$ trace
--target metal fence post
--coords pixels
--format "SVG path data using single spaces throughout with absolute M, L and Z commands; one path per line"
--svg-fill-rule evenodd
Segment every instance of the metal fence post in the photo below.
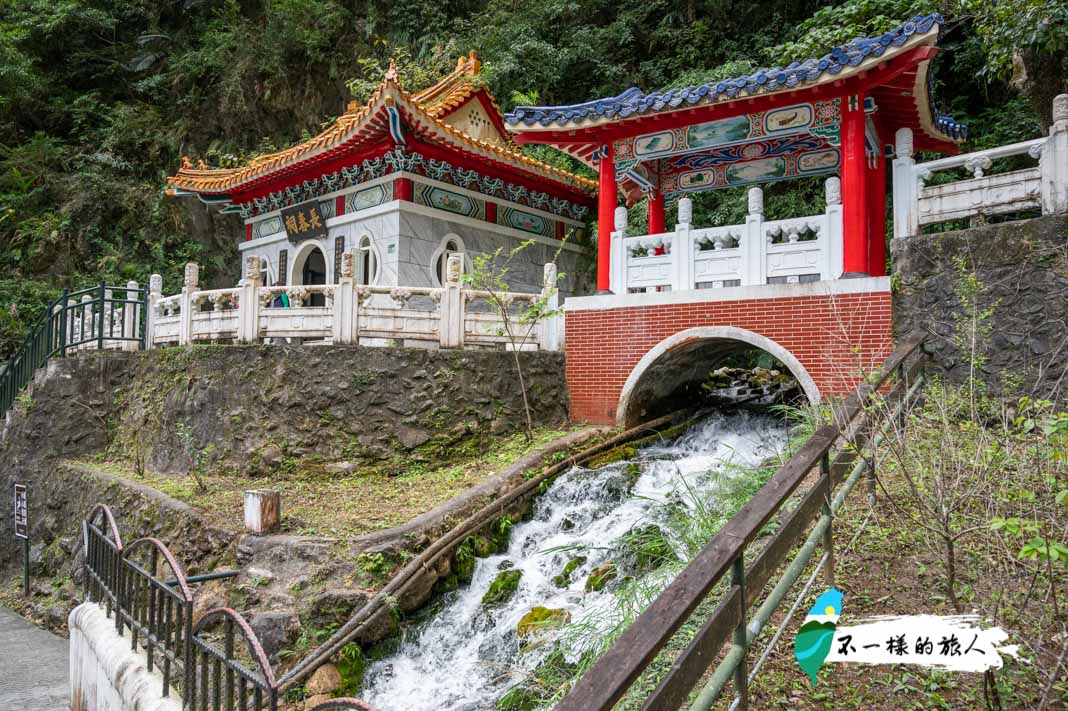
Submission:
M 732 585 L 739 588 L 739 604 L 741 608 L 740 620 L 733 632 L 733 641 L 734 645 L 741 647 L 743 651 L 734 673 L 734 681 L 735 691 L 739 701 L 737 708 L 741 711 L 746 711 L 748 707 L 748 700 L 747 637 L 746 621 L 747 617 L 746 610 L 744 548 L 740 548 L 732 566 Z
M 831 508 L 831 498 L 833 490 L 831 479 L 829 451 L 825 451 L 822 455 L 820 460 L 821 486 L 825 492 L 823 497 L 822 510 L 823 515 L 828 517 L 829 521 L 823 535 L 823 545 L 826 556 L 826 564 L 824 570 L 825 583 L 829 586 L 833 586 L 835 579 L 835 562 L 833 536 L 833 512 Z

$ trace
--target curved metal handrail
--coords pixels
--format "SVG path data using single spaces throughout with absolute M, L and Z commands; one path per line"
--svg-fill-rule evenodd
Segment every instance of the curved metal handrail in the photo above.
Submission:
M 105 504 L 97 503 L 84 521 L 88 524 L 95 527 L 106 534 L 103 524 L 107 524 L 107 530 L 110 530 L 113 542 L 117 551 L 121 553 L 123 550 L 123 543 L 114 517 L 110 508 Z M 93 521 L 98 513 L 102 514 L 104 520 L 99 524 Z
M 259 667 L 261 675 L 268 689 L 273 690 L 277 687 L 272 668 L 255 633 L 241 614 L 230 608 L 221 607 L 208 610 L 196 624 L 193 629 L 194 638 L 198 637 L 201 632 L 218 620 L 228 620 L 236 624 L 246 642 L 254 660 Z M 210 648 L 213 652 L 217 652 L 212 645 L 203 640 L 197 640 L 204 646 Z
M 144 537 L 134 541 L 124 550 L 123 557 L 129 563 L 137 565 L 130 560 L 130 555 L 135 549 L 148 545 L 154 546 L 174 572 L 175 585 L 181 590 L 183 602 L 193 602 L 193 595 L 187 583 L 184 572 L 169 548 L 159 540 L 153 537 Z M 151 571 L 143 571 L 150 577 L 155 578 L 155 570 Z

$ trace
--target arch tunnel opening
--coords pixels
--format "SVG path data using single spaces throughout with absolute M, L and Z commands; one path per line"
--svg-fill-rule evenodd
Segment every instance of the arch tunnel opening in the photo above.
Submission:
M 820 401 L 820 394 L 811 376 L 794 355 L 773 341 L 753 332 L 727 327 L 707 327 L 688 330 L 666 339 L 649 351 L 634 368 L 623 388 L 617 412 L 617 421 L 621 426 L 630 427 L 682 408 L 708 403 L 708 392 L 705 385 L 716 370 L 725 367 L 749 370 L 761 368 L 791 376 L 806 399 L 812 403 Z

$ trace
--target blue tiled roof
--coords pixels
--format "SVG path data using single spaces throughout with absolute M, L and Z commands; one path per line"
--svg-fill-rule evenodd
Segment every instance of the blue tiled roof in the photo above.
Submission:
M 872 38 L 858 38 L 835 48 L 821 58 L 792 63 L 784 68 L 763 69 L 747 76 L 695 86 L 645 93 L 633 86 L 616 96 L 571 105 L 555 106 L 519 106 L 505 116 L 509 124 L 537 125 L 546 126 L 590 119 L 605 118 L 624 119 L 630 116 L 675 109 L 685 105 L 693 105 L 723 97 L 733 97 L 744 91 L 751 94 L 760 91 L 768 92 L 792 88 L 815 81 L 826 75 L 834 75 L 848 67 L 857 66 L 867 58 L 881 56 L 887 48 L 901 46 L 913 35 L 926 33 L 934 26 L 943 24 L 943 17 L 937 13 L 919 15 L 882 35 Z M 964 138 L 967 128 L 944 116 L 937 116 L 936 126 L 953 138 Z

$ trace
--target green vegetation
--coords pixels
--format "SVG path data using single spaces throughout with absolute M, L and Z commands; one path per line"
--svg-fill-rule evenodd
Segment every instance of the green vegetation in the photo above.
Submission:
M 522 576 L 522 571 L 517 569 L 508 569 L 500 572 L 491 584 L 481 601 L 484 607 L 492 607 L 505 603 L 513 597 L 518 588 L 519 582 Z
M 237 277 L 236 243 L 242 233 L 239 219 L 211 212 L 197 201 L 166 198 L 164 178 L 177 170 L 183 155 L 225 168 L 312 135 L 352 97 L 364 99 L 381 78 L 390 57 L 397 58 L 401 79 L 410 89 L 423 87 L 451 68 L 459 55 L 473 48 L 481 54 L 486 82 L 506 110 L 518 103 L 570 103 L 615 94 L 632 84 L 650 90 L 729 77 L 826 51 L 834 43 L 883 31 L 918 12 L 941 11 L 950 20 L 934 74 L 942 108 L 973 127 L 976 147 L 1034 137 L 1048 117 L 1051 96 L 1065 89 L 1066 5 L 1035 0 L 980 1 L 848 0 L 827 5 L 813 0 L 742 4 L 722 0 L 525 2 L 511 0 L 387 3 L 358 0 L 278 0 L 268 3 L 187 3 L 174 6 L 119 0 L 0 0 L 0 263 L 7 277 L 0 281 L 0 354 L 9 352 L 47 300 L 65 286 L 76 287 L 98 280 L 146 282 L 150 272 L 162 273 L 166 291 L 177 290 L 184 261 L 200 261 L 206 285 Z M 804 214 L 822 196 L 819 180 L 768 185 L 768 219 Z M 694 216 L 699 224 L 738 223 L 746 205 L 740 190 L 700 193 Z M 541 146 L 528 151 L 560 167 L 580 169 L 573 159 Z M 644 224 L 644 206 L 639 202 L 630 217 L 636 227 Z

